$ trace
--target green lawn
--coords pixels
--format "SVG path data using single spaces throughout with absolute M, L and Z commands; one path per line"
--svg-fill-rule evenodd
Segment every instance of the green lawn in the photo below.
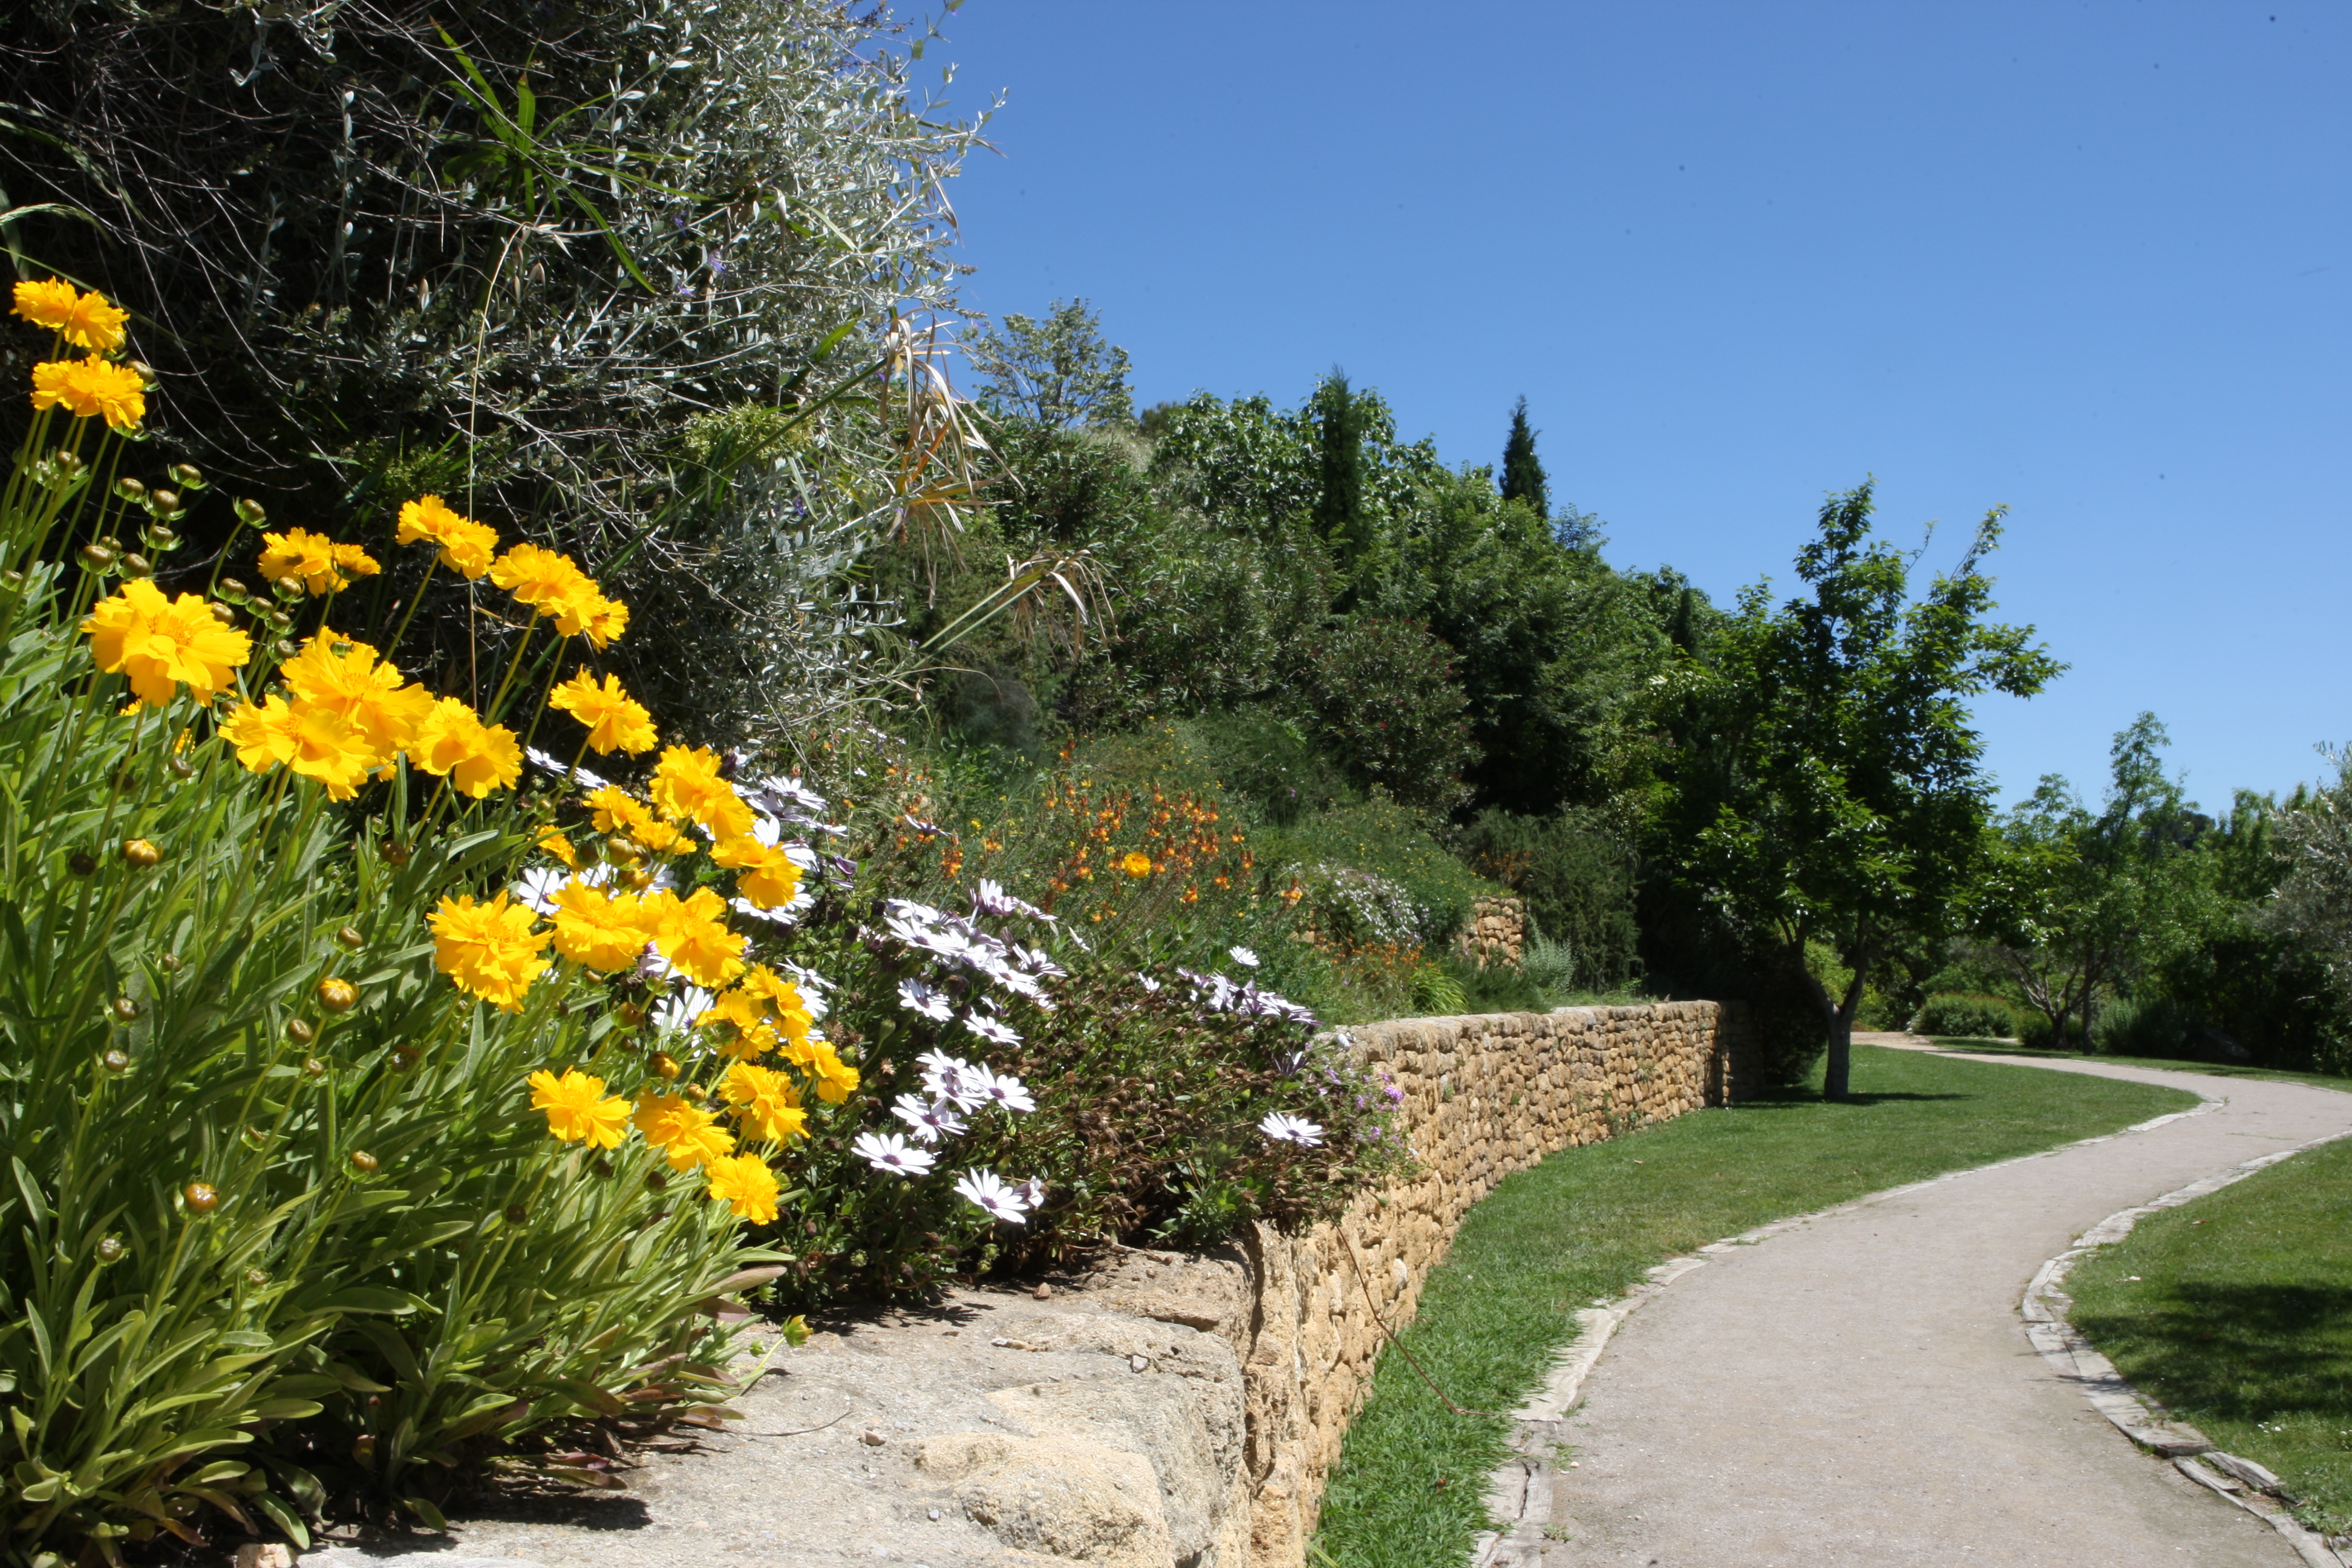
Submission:
M 2306 1083 L 2320 1087 L 2352 1091 L 2352 1077 L 2231 1064 L 2215 1064 L 2173 1059 L 2028 1048 L 2011 1041 L 1950 1037 L 1934 1037 L 1939 1047 L 1979 1054 L 2012 1056 L 2024 1059 L 2095 1062 L 2192 1072 L 2221 1077 L 2263 1079 Z
M 2304 1153 L 2183 1207 L 2143 1217 L 2126 1240 L 2094 1254 L 2074 1268 L 2066 1287 L 2076 1301 L 2073 1321 L 2137 1387 L 2198 1427 L 2224 1450 L 2257 1460 L 2277 1474 L 2298 1500 L 2305 1523 L 2329 1533 L 2352 1532 L 2352 1240 L 2345 1223 L 2352 1205 L 2352 1145 L 2339 1142 Z
M 1405 1342 L 1460 1405 L 1489 1411 L 1510 1411 L 1536 1390 L 1555 1350 L 1573 1330 L 1572 1311 L 1625 1289 L 1662 1259 L 1769 1221 L 1949 1170 L 1966 1168 L 2114 1130 L 2196 1103 L 2190 1095 L 2139 1084 L 1961 1061 L 1919 1052 L 1855 1047 L 1851 1101 L 1833 1105 L 1795 1095 L 1700 1112 L 1613 1141 L 1563 1152 L 1507 1180 L 1468 1215 L 1447 1262 L 1433 1273 Z M 1506 1453 L 1507 1421 L 1450 1415 L 1398 1356 L 1385 1355 L 1330 1481 L 1317 1542 L 1321 1560 L 1346 1568 L 1427 1568 L 1463 1562 L 1484 1519 L 1486 1476 Z

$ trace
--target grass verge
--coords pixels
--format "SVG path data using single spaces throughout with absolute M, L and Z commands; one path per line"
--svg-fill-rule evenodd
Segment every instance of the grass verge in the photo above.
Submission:
M 2023 1059 L 2094 1062 L 2207 1074 L 2219 1077 L 2262 1079 L 2305 1083 L 2319 1087 L 2352 1091 L 2352 1077 L 2238 1064 L 2218 1064 L 2187 1060 L 2031 1048 L 2005 1040 L 1937 1037 L 1933 1042 L 1939 1047 L 1978 1054 L 2012 1056 Z
M 1468 1215 L 1447 1261 L 1432 1273 L 1405 1343 L 1458 1405 L 1491 1412 L 1515 1409 L 1538 1386 L 1551 1354 L 1573 1331 L 1572 1311 L 1624 1290 L 1663 1258 L 1753 1226 L 1895 1185 L 2105 1132 L 2196 1103 L 2182 1092 L 2084 1075 L 2028 1072 L 1917 1052 L 1855 1047 L 1850 1101 L 1824 1104 L 1815 1089 L 1694 1114 L 1619 1139 L 1562 1152 L 1506 1180 Z M 1485 1520 L 1486 1476 L 1506 1453 L 1507 1421 L 1451 1415 L 1399 1356 L 1384 1355 L 1331 1478 L 1316 1544 L 1318 1561 L 1346 1568 L 1423 1568 L 1463 1561 Z
M 2143 1217 L 2125 1242 L 2103 1248 L 2076 1266 L 2068 1281 L 2074 1323 L 2137 1387 L 2198 1427 L 2223 1449 L 2261 1462 L 2282 1478 L 2306 1525 L 2330 1534 L 2352 1533 L 2352 1242 L 2343 1220 L 2352 1198 L 2352 1145 L 2340 1142 L 2309 1152 L 2183 1207 Z

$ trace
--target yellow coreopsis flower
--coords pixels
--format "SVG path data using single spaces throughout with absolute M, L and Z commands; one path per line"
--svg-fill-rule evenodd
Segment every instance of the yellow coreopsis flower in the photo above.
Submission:
M 110 363 L 93 353 L 79 361 L 44 362 L 34 366 L 32 402 L 37 410 L 63 406 L 76 417 L 102 416 L 110 427 L 124 432 L 135 430 L 145 416 L 144 383 L 139 373 L 126 366 Z
M 688 899 L 680 900 L 667 891 L 647 895 L 642 904 L 654 923 L 656 943 L 660 952 L 698 984 L 714 990 L 727 985 L 745 971 L 741 957 L 747 939 L 728 930 L 724 922 L 725 901 L 708 887 L 697 889 Z
M 488 903 L 478 905 L 469 894 L 443 899 L 428 921 L 436 940 L 436 965 L 462 989 L 509 1011 L 518 1010 L 527 989 L 550 965 L 541 955 L 550 933 L 534 931 L 530 908 L 513 903 L 503 891 Z
M 732 1133 L 716 1124 L 716 1118 L 684 1097 L 647 1091 L 640 1095 L 632 1121 L 650 1146 L 664 1152 L 674 1171 L 687 1171 L 728 1155 L 735 1146 Z
M 595 604 L 583 618 L 582 629 L 593 647 L 601 651 L 625 633 L 629 619 L 629 611 L 626 604 L 600 595 Z
M 743 1131 L 751 1140 L 784 1143 L 805 1134 L 806 1114 L 801 1106 L 798 1090 L 787 1075 L 750 1062 L 739 1061 L 730 1066 L 719 1089 L 722 1099 L 738 1111 Z
M 320 534 L 299 527 L 281 532 L 264 532 L 264 549 L 257 567 L 262 576 L 273 582 L 299 581 L 312 596 L 347 588 L 352 575 L 374 575 L 381 567 L 357 545 L 340 544 Z
M 843 1062 L 829 1041 L 814 1040 L 807 1044 L 805 1065 L 815 1080 L 816 1092 L 821 1100 L 832 1104 L 842 1104 L 859 1086 L 861 1079 L 857 1069 Z
M 249 661 L 251 643 L 247 634 L 222 626 L 200 596 L 184 594 L 170 601 L 150 579 L 132 579 L 93 608 L 79 628 L 91 638 L 92 658 L 102 671 L 126 673 L 132 693 L 142 702 L 159 705 L 169 702 L 183 683 L 199 702 L 208 702 L 232 681 L 232 671 Z
M 420 727 L 434 710 L 435 697 L 421 686 L 405 683 L 395 667 L 382 660 L 375 647 L 324 629 L 310 639 L 298 656 L 281 667 L 281 674 L 298 699 L 312 707 L 340 713 L 370 740 L 373 766 L 381 766 L 415 742 Z
M 709 830 L 715 841 L 724 842 L 751 836 L 754 815 L 719 772 L 724 761 L 710 749 L 671 746 L 663 750 L 649 791 L 656 806 L 673 820 L 691 820 Z
M 604 1079 L 567 1068 L 560 1077 L 542 1068 L 529 1076 L 532 1107 L 546 1113 L 551 1135 L 567 1142 L 584 1142 L 592 1149 L 617 1148 L 625 1139 L 630 1104 L 624 1099 L 604 1096 Z
M 761 909 L 776 909 L 791 902 L 797 894 L 803 872 L 783 846 L 764 844 L 753 837 L 722 842 L 713 849 L 713 862 L 719 867 L 740 870 L 736 887 L 740 895 Z
M 754 1155 L 738 1154 L 711 1161 L 705 1169 L 708 1194 L 713 1201 L 727 1203 L 740 1218 L 761 1224 L 772 1223 L 777 1214 L 781 1190 L 777 1178 L 762 1160 Z
M 222 724 L 221 734 L 236 750 L 241 764 L 257 773 L 280 763 L 324 785 L 332 800 L 351 799 L 376 763 L 373 741 L 341 713 L 297 700 L 292 705 L 274 695 L 262 703 L 243 705 Z
M 523 753 L 516 736 L 504 726 L 486 725 L 468 705 L 455 697 L 442 697 L 419 723 L 410 752 L 411 763 L 425 773 L 448 775 L 453 787 L 478 800 L 496 789 L 511 787 L 520 777 Z
M 438 495 L 428 495 L 404 503 L 399 512 L 395 542 L 404 544 L 424 541 L 440 544 L 439 560 L 469 580 L 478 579 L 491 567 L 498 542 L 496 530 L 455 511 Z
M 770 1017 L 785 1039 L 796 1046 L 806 1042 L 814 1019 L 796 984 L 763 964 L 753 967 L 745 976 L 738 989 L 761 999 Z
M 778 1037 L 761 999 L 739 988 L 726 992 L 716 998 L 713 1005 L 698 1016 L 693 1022 L 698 1027 L 728 1025 L 728 1033 L 721 1037 L 722 1053 L 738 1060 L 753 1058 L 775 1047 Z
M 578 853 L 568 837 L 560 828 L 550 826 L 541 833 L 537 840 L 537 847 L 568 868 L 576 871 L 579 867 Z
M 653 936 L 638 899 L 629 894 L 609 895 L 602 889 L 573 879 L 552 896 L 556 908 L 553 918 L 555 949 L 564 956 L 599 972 L 613 973 L 633 966 Z
M 562 616 L 595 597 L 594 584 L 569 557 L 537 545 L 522 542 L 494 559 L 488 571 L 492 583 L 509 592 L 518 601 L 546 616 Z
M 1119 862 L 1121 869 L 1131 878 L 1139 879 L 1150 876 L 1154 868 L 1153 862 L 1149 856 L 1139 851 L 1130 851 Z
M 590 793 L 585 798 L 593 812 L 592 824 L 599 833 L 624 835 L 651 853 L 669 853 L 686 841 L 676 828 L 656 819 L 649 809 L 616 786 L 606 785 Z
M 656 733 L 648 710 L 627 695 L 615 675 L 606 674 L 601 687 L 583 666 L 572 678 L 555 686 L 549 694 L 549 707 L 570 714 L 589 731 L 588 744 L 603 755 L 617 750 L 637 755 L 656 744 Z
M 13 290 L 13 313 L 37 326 L 62 332 L 79 301 L 79 291 L 74 285 L 57 279 L 16 281 Z

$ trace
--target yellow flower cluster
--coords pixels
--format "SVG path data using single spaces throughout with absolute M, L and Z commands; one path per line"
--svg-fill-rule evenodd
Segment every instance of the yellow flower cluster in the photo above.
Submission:
M 607 673 L 600 686 L 584 667 L 571 679 L 553 687 L 549 697 L 549 707 L 571 715 L 588 731 L 588 744 L 602 755 L 619 750 L 634 755 L 650 750 L 656 742 L 656 732 L 648 710 L 627 695 L 616 677 Z
M 343 590 L 353 576 L 375 575 L 380 570 L 379 564 L 359 545 L 340 543 L 316 532 L 295 527 L 283 533 L 266 532 L 257 571 L 271 582 L 299 582 L 312 596 Z
M 514 784 L 520 773 L 521 748 L 510 730 L 484 723 L 469 706 L 456 698 L 436 698 L 422 687 L 408 682 L 369 645 L 323 630 L 279 670 L 292 697 L 275 695 L 240 709 L 221 726 L 245 767 L 258 773 L 280 764 L 326 785 L 331 799 L 350 799 L 370 773 L 385 769 L 403 752 L 419 771 L 447 777 L 452 787 L 475 799 Z
M 106 357 L 123 348 L 128 313 L 95 291 L 85 293 L 59 279 L 18 281 L 13 288 L 13 313 L 35 325 L 51 330 L 65 342 L 88 351 L 84 358 L 40 363 L 34 367 L 32 402 L 37 410 L 63 407 L 75 417 L 103 417 L 111 429 L 134 431 L 145 416 L 145 377 L 137 367 L 110 363 Z
M 171 600 L 148 579 L 131 579 L 115 595 L 95 605 L 79 628 L 91 637 L 92 657 L 103 672 L 126 674 L 137 700 L 159 706 L 171 701 L 183 683 L 199 702 L 208 702 L 233 681 L 233 671 L 249 661 L 249 636 L 224 626 L 198 595 L 184 594 Z
M 427 495 L 404 503 L 399 511 L 395 542 L 403 545 L 425 541 L 442 546 L 437 559 L 469 580 L 478 579 L 491 565 L 499 540 L 494 529 L 455 511 L 438 495 Z
M 603 649 L 623 634 L 629 619 L 626 605 L 604 596 L 597 584 L 565 555 L 527 542 L 515 545 L 490 563 L 490 580 L 539 614 L 553 620 L 559 632 L 565 637 L 584 635 L 593 648 Z
M 58 333 L 68 343 L 99 353 L 111 353 L 122 348 L 129 312 L 118 307 L 95 291 L 85 293 L 61 279 L 18 281 L 15 286 L 13 313 L 35 324 Z

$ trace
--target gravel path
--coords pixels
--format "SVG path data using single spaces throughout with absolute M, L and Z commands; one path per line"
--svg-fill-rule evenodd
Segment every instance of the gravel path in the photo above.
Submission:
M 2188 1089 L 2223 1105 L 2140 1132 L 1997 1166 L 1813 1220 L 1756 1245 L 1718 1253 L 1628 1318 L 1606 1348 L 1570 1420 L 1551 1513 L 1559 1541 L 1544 1552 L 1545 1568 L 1891 1568 L 1910 1564 L 2063 1568 L 2175 1563 L 2204 1568 L 2302 1568 L 2294 1550 L 2270 1529 L 2133 1447 L 2034 1352 L 2021 1327 L 2019 1298 L 2039 1267 L 2102 1218 L 2249 1159 L 2352 1126 L 2352 1096 L 2298 1084 L 2102 1065 L 1986 1058 L 2029 1070 L 2076 1071 Z

